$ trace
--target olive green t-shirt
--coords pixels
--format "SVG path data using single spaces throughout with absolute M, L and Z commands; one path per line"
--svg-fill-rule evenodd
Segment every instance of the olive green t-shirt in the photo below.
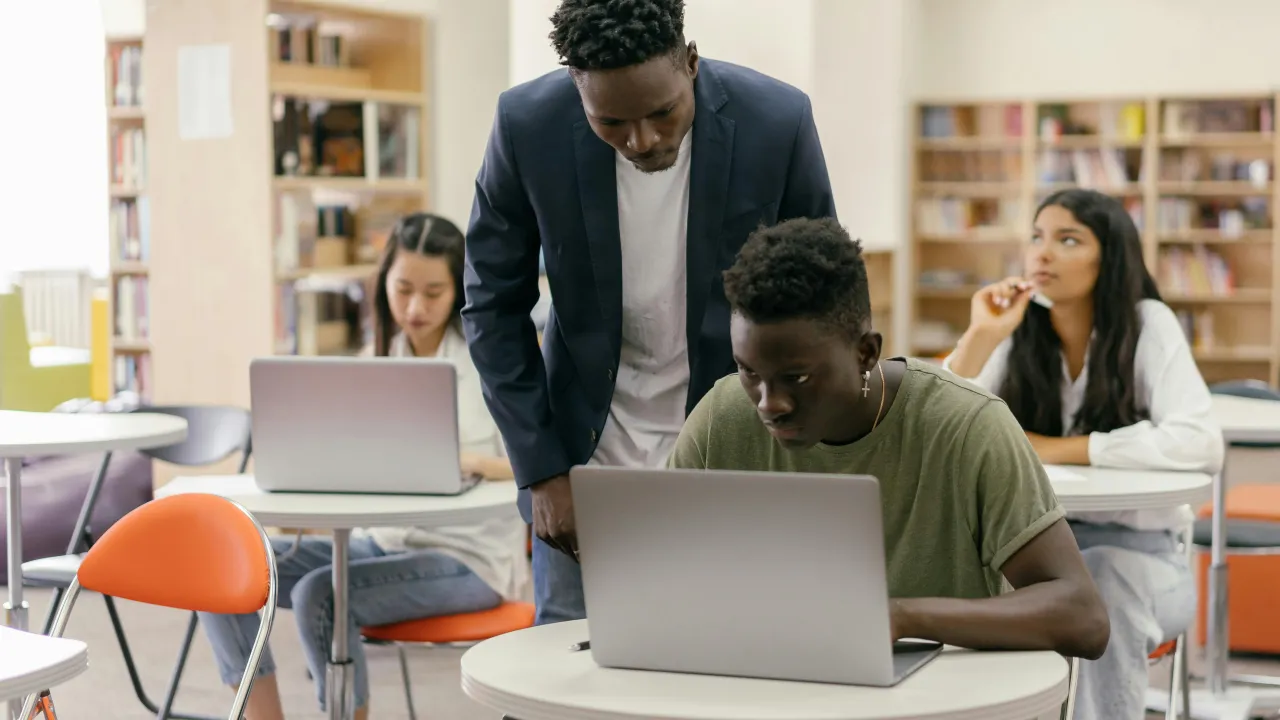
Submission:
M 1025 435 L 1003 401 L 972 384 L 924 362 L 908 359 L 906 372 L 894 402 L 873 432 L 852 444 L 837 446 L 822 444 L 803 450 L 786 449 L 767 432 L 736 375 L 722 378 L 694 409 L 682 430 L 668 463 L 673 468 L 715 469 L 872 475 L 878 479 L 883 513 L 888 585 L 891 597 L 940 597 L 979 598 L 1000 594 L 1003 584 L 999 569 L 1018 550 L 1064 515 L 1043 467 Z

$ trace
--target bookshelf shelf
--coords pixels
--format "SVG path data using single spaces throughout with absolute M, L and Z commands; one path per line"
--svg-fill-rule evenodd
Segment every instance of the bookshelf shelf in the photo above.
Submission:
M 1141 148 L 1145 141 L 1142 137 L 1134 138 L 1103 136 L 1088 134 L 1084 135 L 1062 135 L 1052 139 L 1037 140 L 1037 149 L 1041 150 L 1064 149 L 1103 149 L 1108 148 L 1127 149 Z
M 1273 133 L 1267 132 L 1225 132 L 1223 133 L 1199 133 L 1184 135 L 1167 135 L 1160 137 L 1160 145 L 1167 147 L 1245 147 L 1263 145 L 1268 145 L 1274 141 Z
M 423 180 L 413 179 L 382 178 L 371 180 L 360 177 L 296 177 L 285 176 L 272 178 L 276 191 L 320 191 L 419 195 L 423 194 Z
M 1269 229 L 1247 230 L 1234 235 L 1224 234 L 1222 230 L 1216 229 L 1200 229 L 1160 234 L 1157 240 L 1160 244 L 1228 244 L 1242 245 L 1247 244 L 1268 244 L 1272 242 L 1273 231 Z
M 134 120 L 141 121 L 146 117 L 143 108 L 139 107 L 108 107 L 108 119 L 122 122 Z
M 1234 196 L 1269 196 L 1272 192 L 1271 183 L 1257 184 L 1245 181 L 1194 181 L 1190 182 L 1160 182 L 1157 191 L 1162 195 Z
M 967 324 L 970 298 L 981 285 L 1021 271 L 1023 246 L 1036 205 L 1051 192 L 1072 187 L 1092 187 L 1122 200 L 1142 234 L 1144 255 L 1167 303 L 1177 314 L 1207 381 L 1254 378 L 1276 384 L 1280 377 L 1280 313 L 1274 289 L 1280 285 L 1280 235 L 1275 228 L 1277 146 L 1274 125 L 1275 94 L 1265 93 L 1227 97 L 1148 97 L 931 103 L 918 105 L 912 181 L 912 251 L 907 275 L 914 284 L 908 325 L 912 352 L 923 355 L 946 354 Z
M 146 275 L 149 271 L 148 267 L 145 263 L 136 261 L 132 262 L 122 261 L 112 265 L 111 271 L 113 275 Z

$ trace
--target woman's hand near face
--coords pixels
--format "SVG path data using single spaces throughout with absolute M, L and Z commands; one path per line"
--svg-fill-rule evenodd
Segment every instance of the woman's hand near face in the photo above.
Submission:
M 1034 292 L 1033 284 L 1021 277 L 1010 277 L 986 286 L 975 293 L 971 301 L 971 316 L 969 332 L 973 334 L 980 334 L 990 341 L 999 342 L 1012 335 L 1022 320 Z

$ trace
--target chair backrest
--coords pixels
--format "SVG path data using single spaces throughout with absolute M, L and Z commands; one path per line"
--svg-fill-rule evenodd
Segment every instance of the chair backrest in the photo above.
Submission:
M 267 601 L 270 547 L 257 523 L 237 504 L 219 496 L 207 494 L 181 494 L 154 500 L 135 509 L 108 529 L 84 556 L 77 576 L 82 587 L 107 595 L 165 607 L 224 614 L 241 614 L 259 611 Z
M 140 451 L 149 457 L 182 466 L 202 466 L 220 462 L 238 451 L 242 453 L 239 472 L 243 472 L 250 454 L 251 414 L 247 409 L 232 406 L 210 405 L 175 405 L 171 406 L 140 406 L 133 412 L 160 413 L 181 417 L 189 423 L 186 440 L 168 446 Z
M 134 601 L 185 610 L 227 614 L 261 613 L 261 620 L 229 717 L 237 720 L 241 717 L 274 620 L 278 589 L 277 568 L 271 542 L 261 525 L 239 504 L 217 495 L 194 493 L 155 499 L 133 510 L 109 528 L 86 553 L 75 578 L 60 601 L 51 634 L 62 636 L 71 610 L 82 588 Z M 36 696 L 29 696 L 21 717 L 30 717 L 30 708 Z
M 1265 382 L 1253 379 L 1217 383 L 1209 387 L 1211 393 L 1245 398 L 1280 401 L 1280 391 L 1271 387 Z

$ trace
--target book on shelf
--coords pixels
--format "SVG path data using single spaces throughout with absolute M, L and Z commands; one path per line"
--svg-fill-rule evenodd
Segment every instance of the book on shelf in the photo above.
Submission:
M 145 134 L 143 128 L 118 129 L 112 134 L 111 161 L 112 182 L 117 185 L 137 189 L 146 187 L 146 149 Z
M 1248 182 L 1264 190 L 1274 176 L 1272 159 L 1225 151 L 1217 151 L 1208 157 L 1198 149 L 1188 148 L 1164 148 L 1160 155 L 1160 181 L 1165 182 Z
M 149 233 L 149 200 L 145 196 L 136 198 L 112 199 L 110 210 L 109 239 L 115 255 L 115 260 L 122 262 L 146 262 L 149 257 L 150 238 Z
M 1021 178 L 1022 166 L 1020 152 L 1012 150 L 984 150 L 978 151 L 930 150 L 921 153 L 919 170 L 921 182 L 1016 182 Z
M 1222 255 L 1201 246 L 1188 250 L 1180 247 L 1168 248 L 1161 253 L 1158 266 L 1159 285 L 1162 292 L 1180 295 L 1203 296 L 1230 296 L 1236 290 L 1234 273 Z
M 1167 234 L 1202 229 L 1218 229 L 1223 237 L 1238 237 L 1248 230 L 1266 229 L 1271 227 L 1271 218 L 1268 198 L 1209 199 L 1178 197 L 1161 197 L 1157 209 L 1157 221 L 1159 230 Z
M 117 354 L 113 361 L 114 377 L 114 388 L 116 393 L 127 392 L 132 392 L 142 397 L 148 397 L 150 393 L 150 355 L 145 353 Z
M 1041 104 L 1038 109 L 1038 131 L 1041 141 L 1052 142 L 1064 136 L 1096 136 L 1103 141 L 1108 140 L 1130 142 L 1141 140 L 1145 133 L 1145 104 L 1141 102 L 1120 102 L 1085 103 L 1077 105 L 1059 103 Z
M 1017 138 L 1022 136 L 1022 104 L 977 106 L 924 106 L 921 111 L 920 136 L 926 138 L 978 137 L 993 138 Z
M 941 197 L 937 198 L 919 198 L 916 203 L 917 234 L 929 236 L 958 236 L 973 233 L 1002 234 L 1017 226 L 1019 215 L 1019 205 L 1016 201 Z
M 135 342 L 147 339 L 149 334 L 148 278 L 140 276 L 123 276 L 116 278 L 114 303 L 115 313 L 115 339 L 128 342 Z
M 1271 99 L 1252 100 L 1186 101 L 1180 100 L 1166 101 L 1163 106 L 1161 131 L 1166 137 L 1178 137 L 1206 133 L 1270 133 L 1274 131 L 1274 109 Z
M 1079 149 L 1075 150 L 1042 150 L 1038 158 L 1038 180 L 1042 183 L 1075 183 L 1082 187 L 1104 190 L 1108 188 L 1118 188 L 1143 180 L 1140 152 L 1127 153 L 1118 149 Z
M 348 40 L 331 24 L 322 24 L 310 17 L 272 15 L 270 19 L 273 26 L 269 38 L 271 60 L 275 62 L 314 65 L 324 67 L 350 67 L 350 50 Z
M 144 101 L 142 77 L 142 47 L 135 45 L 119 45 L 108 48 L 108 82 L 111 104 L 116 107 L 140 107 Z

